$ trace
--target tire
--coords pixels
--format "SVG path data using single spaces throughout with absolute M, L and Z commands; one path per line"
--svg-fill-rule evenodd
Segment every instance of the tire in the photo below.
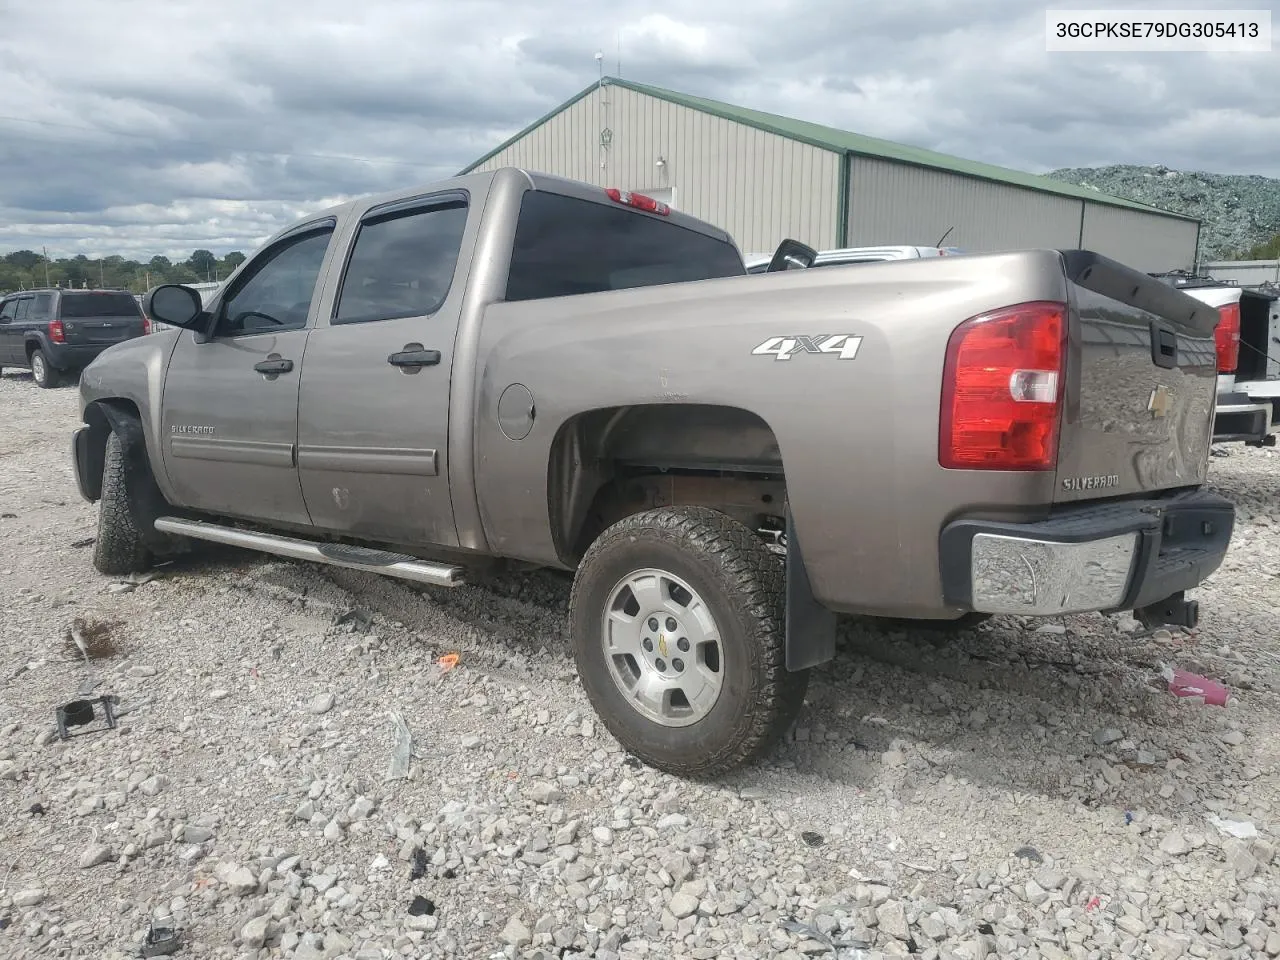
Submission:
M 49 363 L 41 348 L 37 347 L 32 353 L 30 357 L 32 376 L 38 386 L 45 389 L 56 388 L 60 383 L 61 378 L 58 370 Z
M 578 673 L 595 711 L 613 736 L 633 755 L 656 769 L 684 777 L 715 777 L 759 758 L 773 747 L 798 716 L 808 683 L 808 671 L 789 672 L 785 667 L 784 566 L 744 524 L 704 506 L 654 509 L 631 516 L 606 529 L 587 551 L 576 571 L 570 602 L 571 637 Z M 609 618 L 609 609 L 622 607 L 622 618 Z M 689 611 L 700 607 L 705 617 L 694 617 Z M 647 628 L 657 620 L 660 630 Z
M 151 565 L 152 556 L 141 542 L 130 507 L 125 480 L 125 467 L 122 444 L 118 435 L 113 432 L 107 436 L 99 511 L 97 535 L 94 546 L 93 565 L 99 572 L 107 575 L 120 576 L 145 570 Z

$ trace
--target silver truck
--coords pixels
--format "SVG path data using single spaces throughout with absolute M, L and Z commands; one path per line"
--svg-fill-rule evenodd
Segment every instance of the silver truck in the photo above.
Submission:
M 810 670 L 834 656 L 837 612 L 943 622 L 984 615 L 1133 610 L 1150 623 L 1195 623 L 1198 605 L 1184 596 L 1220 565 L 1233 530 L 1234 507 L 1204 488 L 1214 403 L 1216 311 L 1151 278 L 1089 252 L 1044 250 L 863 264 L 858 270 L 782 269 L 751 277 L 729 235 L 644 196 L 506 168 L 353 202 L 311 216 L 273 237 L 204 306 L 195 290 L 166 284 L 147 293 L 147 315 L 177 328 L 112 347 L 83 372 L 73 463 L 82 496 L 101 503 L 94 565 L 116 576 L 209 541 L 453 588 L 477 565 L 517 562 L 574 571 L 567 630 L 584 690 L 610 732 L 643 762 L 684 776 L 720 773 L 762 754 L 786 731 L 802 705 Z

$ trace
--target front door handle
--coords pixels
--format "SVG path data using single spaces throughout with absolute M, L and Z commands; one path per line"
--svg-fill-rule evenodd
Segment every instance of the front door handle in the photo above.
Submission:
M 388 355 L 388 363 L 395 366 L 415 368 L 440 364 L 441 354 L 439 350 L 424 349 L 422 344 L 409 343 L 401 351 Z
M 254 370 L 260 373 L 270 375 L 276 375 L 289 372 L 293 370 L 293 364 L 292 360 L 272 356 L 267 359 L 259 362 L 254 365 Z

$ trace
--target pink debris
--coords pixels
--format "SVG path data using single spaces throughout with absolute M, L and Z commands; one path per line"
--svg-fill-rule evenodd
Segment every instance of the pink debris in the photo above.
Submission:
M 1206 705 L 1226 706 L 1230 697 L 1230 692 L 1225 686 L 1204 676 L 1166 667 L 1161 670 L 1164 679 L 1168 682 L 1170 692 L 1179 697 L 1190 698 L 1202 698 Z

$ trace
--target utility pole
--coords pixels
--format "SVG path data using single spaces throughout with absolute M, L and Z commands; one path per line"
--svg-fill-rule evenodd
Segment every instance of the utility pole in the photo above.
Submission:
M 99 261 L 100 269 L 100 288 L 105 290 L 105 276 L 104 259 L 100 257 Z
M 45 285 L 47 289 L 50 285 L 49 272 L 49 261 L 47 251 L 47 247 L 42 246 L 42 250 L 44 263 Z

